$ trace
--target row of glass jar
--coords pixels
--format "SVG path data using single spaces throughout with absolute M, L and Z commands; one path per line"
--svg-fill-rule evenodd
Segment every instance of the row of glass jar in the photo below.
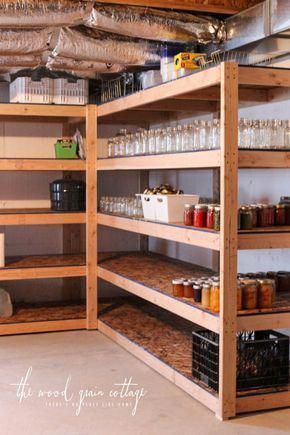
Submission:
M 105 196 L 101 197 L 99 204 L 99 208 L 100 212 L 104 213 L 108 213 L 127 216 L 127 217 L 138 218 L 143 218 L 143 211 L 141 197 L 137 195 L 133 197 L 113 197 Z
M 219 148 L 220 142 L 220 122 L 217 118 L 210 121 L 200 120 L 196 120 L 189 124 L 172 127 L 153 129 L 148 130 L 144 129 L 138 129 L 136 133 L 130 133 L 125 129 L 121 129 L 115 137 L 109 138 L 108 143 L 108 157 L 116 157 L 151 154 L 176 153 L 189 151 L 208 150 Z M 241 118 L 239 122 L 239 129 L 238 138 L 239 148 L 252 149 L 290 149 L 290 120 L 285 121 L 276 119 L 272 120 L 253 120 Z
M 186 279 L 182 278 L 172 279 L 172 294 L 176 297 L 183 297 L 188 298 L 199 304 L 204 308 L 216 312 L 220 312 L 220 284 L 218 276 L 206 277 Z M 266 277 L 254 279 L 246 276 L 238 276 L 237 287 L 237 310 L 251 310 L 259 308 L 270 308 L 274 305 L 276 291 L 275 280 Z
M 215 149 L 219 147 L 220 124 L 218 118 L 211 121 L 196 120 L 192 124 L 180 125 L 176 127 L 172 127 L 153 129 L 148 130 L 144 129 L 138 129 L 136 133 L 132 134 L 125 129 L 121 129 L 117 136 L 108 139 L 108 157 L 114 157 L 153 154 L 172 153 L 177 153 L 181 152 L 202 150 Z
M 253 120 L 241 118 L 239 122 L 239 148 L 254 149 L 290 149 L 290 120 L 281 120 L 277 119 L 269 120 L 265 119 Z

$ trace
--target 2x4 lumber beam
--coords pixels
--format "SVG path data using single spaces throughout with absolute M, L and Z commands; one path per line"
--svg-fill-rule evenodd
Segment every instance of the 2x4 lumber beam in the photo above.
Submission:
M 175 99 L 187 100 L 214 101 L 220 101 L 220 86 L 208 88 L 198 91 L 193 92 L 180 96 L 175 97 Z M 240 88 L 239 91 L 239 101 L 254 102 L 268 102 L 272 98 L 268 90 L 262 89 Z
M 13 118 L 17 116 L 26 117 L 58 117 L 63 118 L 72 117 L 74 118 L 85 117 L 86 107 L 84 106 L 59 105 L 31 104 L 16 104 L 11 103 L 7 104 L 0 104 L 0 117 L 6 117 L 13 116 Z
M 138 107 L 134 110 L 141 111 L 155 111 L 184 112 L 188 111 L 201 112 L 212 112 L 216 110 L 217 106 L 215 102 L 211 101 L 192 101 L 187 99 L 183 99 L 168 99 L 167 100 L 155 103 L 151 103 L 144 106 Z
M 96 269 L 97 261 L 97 232 L 96 223 L 97 201 L 97 131 L 97 107 L 94 105 L 88 105 L 86 109 L 86 147 L 87 151 L 86 162 L 86 243 L 86 252 L 87 274 L 86 278 L 87 300 L 87 329 L 97 329 L 97 273 Z
M 222 420 L 235 416 L 236 412 L 236 336 L 237 300 L 237 186 L 238 160 L 238 68 L 236 64 L 230 62 L 221 64 L 221 181 L 220 193 L 221 197 L 221 219 L 220 242 L 220 325 L 219 348 L 220 355 L 219 362 L 219 409 L 217 415 Z
M 122 4 L 134 6 L 142 6 L 156 8 L 176 9 L 183 10 L 201 12 L 206 12 L 228 14 L 234 14 L 248 8 L 258 2 L 254 0 L 240 0 L 238 3 L 233 0 L 222 0 L 218 1 L 214 0 L 209 0 L 201 3 L 200 1 L 194 0 L 146 0 L 148 1 L 140 0 L 114 0 L 114 4 Z M 112 3 L 112 0 L 100 0 L 101 3 Z

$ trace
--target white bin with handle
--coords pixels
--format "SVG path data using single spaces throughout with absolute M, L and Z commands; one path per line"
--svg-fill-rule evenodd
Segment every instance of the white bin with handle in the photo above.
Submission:
M 160 194 L 154 195 L 150 195 L 142 194 L 142 204 L 144 216 L 145 219 L 168 223 L 178 223 L 183 222 L 184 206 L 186 204 L 196 205 L 199 201 L 199 195 L 179 194 L 162 195 Z

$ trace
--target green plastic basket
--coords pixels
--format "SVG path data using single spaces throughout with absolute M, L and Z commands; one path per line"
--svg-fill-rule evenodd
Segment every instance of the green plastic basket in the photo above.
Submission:
M 72 141 L 68 141 L 58 140 L 55 144 L 55 151 L 56 159 L 76 159 L 78 158 L 77 153 L 77 144 Z

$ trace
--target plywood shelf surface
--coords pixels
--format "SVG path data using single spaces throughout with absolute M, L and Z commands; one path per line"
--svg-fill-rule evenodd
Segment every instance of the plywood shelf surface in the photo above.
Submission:
M 161 169 L 174 169 L 205 168 L 216 168 L 220 166 L 220 150 L 208 150 L 210 151 L 187 152 L 181 153 L 150 155 L 143 156 L 121 157 L 98 159 L 97 165 L 98 169 L 103 171 L 108 170 L 122 170 Z
M 69 277 L 85 276 L 86 272 L 86 262 L 84 254 L 72 255 L 52 255 L 42 256 L 44 255 L 35 256 L 7 257 L 5 260 L 5 267 L 0 269 L 0 280 L 12 280 L 31 279 L 46 278 Z
M 38 208 L 31 209 L 0 209 L 0 225 L 35 225 L 58 224 L 85 224 L 86 220 L 86 216 L 85 212 L 56 212 L 50 209 Z
M 106 307 L 99 315 L 99 330 L 104 333 L 138 357 L 151 367 L 169 379 L 181 388 L 208 406 L 211 410 L 216 410 L 217 404 L 217 398 L 215 394 L 212 390 L 206 390 L 196 383 L 195 379 L 191 376 L 191 334 L 194 326 L 191 323 L 177 317 L 147 303 L 138 301 L 131 301 L 114 305 L 110 308 Z
M 164 256 L 151 253 L 147 254 L 135 253 L 116 254 L 112 257 L 101 261 L 98 267 L 98 277 L 150 302 L 195 323 L 217 332 L 219 331 L 219 319 L 218 314 L 203 309 L 201 305 L 193 302 L 193 299 L 187 298 L 178 298 L 173 296 L 171 280 L 179 277 L 190 278 L 195 277 L 210 276 L 214 273 L 211 270 L 187 263 L 170 259 Z
M 174 241 L 210 249 L 219 250 L 219 233 L 217 232 L 204 229 L 197 229 L 193 227 L 187 227 L 180 223 L 178 224 L 168 224 L 159 222 L 147 221 L 143 219 L 133 219 L 109 214 L 97 213 L 97 224 L 132 232 Z
M 0 158 L 0 171 L 85 171 L 86 167 L 84 161 L 76 159 L 69 159 L 65 160 L 57 159 L 6 159 Z

